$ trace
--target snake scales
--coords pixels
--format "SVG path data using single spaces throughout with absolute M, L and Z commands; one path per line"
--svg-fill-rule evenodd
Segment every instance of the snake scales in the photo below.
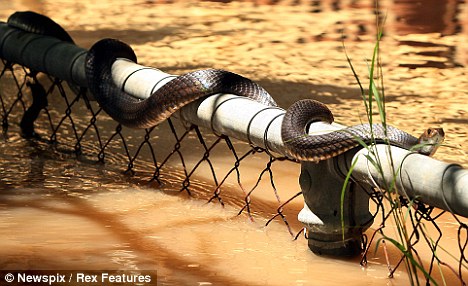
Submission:
M 95 43 L 88 53 L 85 68 L 89 88 L 100 105 L 113 119 L 126 126 L 137 128 L 147 128 L 155 126 L 166 119 L 177 110 L 196 99 L 219 93 L 229 93 L 247 97 L 269 106 L 276 106 L 276 103 L 266 90 L 250 80 L 234 73 L 222 70 L 210 69 L 194 71 L 177 77 L 153 93 L 148 99 L 140 100 L 125 92 L 112 81 L 111 66 L 116 59 L 123 58 L 136 62 L 136 57 L 132 49 L 127 45 L 117 40 L 111 39 L 105 39 Z M 312 122 L 318 121 L 333 122 L 333 114 L 325 105 L 315 100 L 308 99 L 296 102 L 286 111 L 282 124 L 281 135 L 288 154 L 294 159 L 304 161 L 318 161 L 328 159 L 338 155 L 363 143 L 384 142 L 407 149 L 412 149 L 417 144 L 428 142 L 431 146 L 418 150 L 421 153 L 430 155 L 435 152 L 436 145 L 440 144 L 444 135 L 443 130 L 439 128 L 429 128 L 419 139 L 392 126 L 362 124 L 320 135 L 309 135 L 307 131 L 308 125 Z M 73 42 L 71 38 L 60 26 L 50 19 L 42 15 L 31 12 L 17 12 L 8 18 L 8 24 L 15 27 L 30 32 L 53 36 L 63 40 Z

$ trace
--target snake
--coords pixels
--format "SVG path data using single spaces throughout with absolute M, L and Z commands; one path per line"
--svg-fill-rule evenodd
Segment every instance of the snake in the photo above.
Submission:
M 31 11 L 19 11 L 10 15 L 7 21 L 8 25 L 28 32 L 48 36 L 53 37 L 65 42 L 74 43 L 72 37 L 57 23 L 50 18 L 44 15 Z
M 290 156 L 300 161 L 308 161 L 317 162 L 335 157 L 349 150 L 359 146 L 365 147 L 373 143 L 385 143 L 409 150 L 413 150 L 424 155 L 432 156 L 445 139 L 445 134 L 442 128 L 428 128 L 417 138 L 406 132 L 390 125 L 376 124 L 360 124 L 323 134 L 309 134 L 308 128 L 310 124 L 319 121 L 331 124 L 334 120 L 334 116 L 326 105 L 318 101 L 310 99 L 303 99 L 292 104 L 288 109 L 283 119 L 281 129 L 282 139 Z
M 272 106 L 278 106 L 274 100 L 265 89 L 256 83 L 238 74 L 220 69 L 206 69 L 189 72 L 173 79 L 154 92 L 147 99 L 141 100 L 124 91 L 113 82 L 111 70 L 112 64 L 119 58 L 137 62 L 136 55 L 130 46 L 118 40 L 107 38 L 95 43 L 88 52 L 85 63 L 85 70 L 89 88 L 100 105 L 113 119 L 126 126 L 134 128 L 149 128 L 159 124 L 183 106 L 200 98 L 220 93 L 225 93 L 246 96 L 265 105 Z
M 113 119 L 123 125 L 133 128 L 151 128 L 161 123 L 182 107 L 198 99 L 220 93 L 232 94 L 247 97 L 267 106 L 278 107 L 277 103 L 265 89 L 251 80 L 233 72 L 220 69 L 202 69 L 186 73 L 176 77 L 158 89 L 146 99 L 139 99 L 126 92 L 116 85 L 112 78 L 112 64 L 118 59 L 126 59 L 137 63 L 137 58 L 132 48 L 128 45 L 116 39 L 106 38 L 95 43 L 88 52 L 85 62 L 85 70 L 88 86 L 94 97 L 104 111 Z M 349 150 L 359 146 L 373 143 L 385 143 L 410 150 L 418 148 L 417 152 L 426 155 L 432 155 L 444 139 L 445 134 L 442 128 L 429 128 L 418 138 L 393 126 L 380 124 L 361 124 L 319 135 L 309 134 L 308 129 L 311 123 L 318 121 L 331 123 L 335 120 L 333 114 L 325 104 L 312 99 L 303 99 L 292 104 L 285 112 L 281 126 L 281 135 L 288 157 L 298 161 L 308 161 L 317 162 L 335 157 Z M 56 37 L 68 41 L 63 29 L 54 22 L 35 16 L 31 17 L 17 12 L 10 17 L 9 24 L 27 31 L 53 36 L 57 33 Z
M 48 103 L 47 94 L 43 86 L 35 79 L 33 82 L 27 82 L 26 85 L 30 88 L 33 100 L 31 106 L 25 111 L 23 116 L 20 122 L 21 133 L 22 137 L 27 138 L 38 138 L 39 135 L 35 132 L 34 127 L 34 123 L 38 117 L 41 110 L 47 107 Z
M 31 11 L 14 12 L 7 20 L 7 24 L 12 27 L 25 31 L 41 35 L 53 37 L 69 43 L 74 44 L 72 37 L 57 23 L 48 17 L 44 15 Z M 33 101 L 25 112 L 20 122 L 21 134 L 24 138 L 39 138 L 39 136 L 34 129 L 34 123 L 38 117 L 41 110 L 47 107 L 48 104 L 47 93 L 44 88 L 39 82 L 36 77 L 37 72 L 31 70 L 30 72 L 34 81 L 25 83 L 30 88 Z M 77 90 L 76 86 L 68 84 L 73 90 Z

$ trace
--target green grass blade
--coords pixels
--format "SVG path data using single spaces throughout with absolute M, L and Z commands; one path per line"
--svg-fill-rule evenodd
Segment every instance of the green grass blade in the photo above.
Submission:
M 357 158 L 355 158 L 352 163 L 350 168 L 347 174 L 344 182 L 342 187 L 340 201 L 341 220 L 342 228 L 342 234 L 343 242 L 345 239 L 345 228 L 344 209 L 344 204 L 346 192 L 352 173 L 357 162 Z
M 410 251 L 406 250 L 406 248 L 401 244 L 395 240 L 389 237 L 385 236 L 382 238 L 380 238 L 380 240 L 384 239 L 389 241 L 401 251 L 410 262 L 410 263 L 421 271 L 425 277 L 431 281 L 434 285 L 438 285 L 438 284 L 434 279 L 424 268 L 424 267 L 419 264 L 415 259 Z

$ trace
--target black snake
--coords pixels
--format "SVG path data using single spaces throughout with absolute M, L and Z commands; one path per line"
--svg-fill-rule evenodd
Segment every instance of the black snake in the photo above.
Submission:
M 49 36 L 54 37 L 60 40 L 72 43 L 74 42 L 70 35 L 58 24 L 47 16 L 31 11 L 23 11 L 21 12 L 16 12 L 9 16 L 7 23 L 8 25 L 29 32 Z
M 406 149 L 414 149 L 423 154 L 428 155 L 433 155 L 437 148 L 442 143 L 445 134 L 442 128 L 429 128 L 418 138 L 392 126 L 379 124 L 365 124 L 357 125 L 324 134 L 316 135 L 309 135 L 307 130 L 309 125 L 314 122 L 320 121 L 332 123 L 334 119 L 333 115 L 329 109 L 322 103 L 314 100 L 307 99 L 295 102 L 287 111 L 283 120 L 282 127 L 282 138 L 291 156 L 301 161 L 316 161 L 325 160 L 336 156 L 362 144 L 367 145 L 373 142 L 380 143 L 386 143 Z
M 247 97 L 269 106 L 276 106 L 275 101 L 262 87 L 248 79 L 237 74 L 223 70 L 211 69 L 194 71 L 177 77 L 160 88 L 145 100 L 138 99 L 119 88 L 112 80 L 111 67 L 116 59 L 123 58 L 136 62 L 136 57 L 132 49 L 126 44 L 114 39 L 104 39 L 94 44 L 87 55 L 85 69 L 89 88 L 100 105 L 113 119 L 126 126 L 137 128 L 147 128 L 155 126 L 166 119 L 177 110 L 196 99 L 219 93 L 229 93 Z M 302 161 L 318 161 L 328 159 L 338 155 L 361 144 L 368 144 L 374 142 L 384 142 L 404 148 L 409 149 L 421 143 L 427 143 L 431 146 L 418 150 L 424 154 L 432 154 L 443 139 L 444 134 L 441 128 L 429 128 L 419 139 L 392 126 L 362 124 L 320 135 L 309 135 L 307 129 L 310 123 L 316 121 L 333 122 L 333 116 L 330 110 L 323 104 L 317 101 L 308 99 L 296 102 L 286 111 L 282 124 L 281 135 L 288 154 L 294 159 Z M 68 35 L 61 27 L 57 28 L 56 23 L 44 16 L 31 15 L 32 12 L 18 12 L 7 21 L 10 25 L 27 31 L 54 36 L 66 40 Z
M 112 81 L 111 66 L 117 58 L 124 58 L 136 62 L 136 57 L 132 49 L 124 43 L 113 39 L 104 39 L 93 45 L 89 51 L 86 60 L 86 73 L 88 81 L 88 86 L 95 97 L 105 111 L 118 122 L 130 127 L 141 128 L 147 128 L 152 127 L 167 119 L 170 115 L 183 106 L 199 98 L 219 93 L 228 93 L 247 96 L 266 105 L 276 106 L 275 101 L 262 87 L 246 78 L 228 71 L 212 69 L 193 71 L 177 77 L 164 85 L 145 100 L 140 100 L 125 92 Z

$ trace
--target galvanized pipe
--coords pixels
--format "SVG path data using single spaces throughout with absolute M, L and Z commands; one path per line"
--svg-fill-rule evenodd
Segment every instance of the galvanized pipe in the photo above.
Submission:
M 394 179 L 396 188 L 400 194 L 410 199 L 416 198 L 424 203 L 468 218 L 468 169 L 463 169 L 460 165 L 447 163 L 425 156 L 415 153 L 411 153 L 403 149 L 380 144 L 376 146 L 372 147 L 373 152 L 367 149 L 360 149 L 352 158 L 349 156 L 341 156 L 344 170 L 348 170 L 355 159 L 357 161 L 354 169 L 353 176 L 356 180 L 369 185 L 376 183 L 380 186 L 389 185 Z M 367 158 L 367 156 L 375 157 L 376 153 L 381 163 L 381 167 L 380 172 Z
M 281 108 L 267 106 L 245 97 L 228 94 L 217 94 L 200 100 L 181 108 L 177 115 L 186 122 L 210 129 L 216 134 L 223 134 L 260 147 L 280 156 L 288 156 L 281 137 L 281 125 L 285 110 Z M 175 76 L 163 72 L 155 68 L 150 68 L 125 60 L 117 60 L 112 66 L 112 74 L 115 83 L 129 94 L 141 99 L 146 99 L 157 89 L 174 78 Z M 314 134 L 332 131 L 344 127 L 335 123 L 331 125 L 326 123 L 317 122 L 312 125 L 310 129 Z

